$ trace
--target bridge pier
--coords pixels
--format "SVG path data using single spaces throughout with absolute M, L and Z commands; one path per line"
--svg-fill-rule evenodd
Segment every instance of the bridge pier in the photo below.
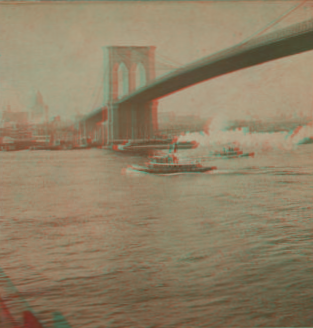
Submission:
M 87 124 L 85 120 L 83 127 L 84 131 L 83 134 L 85 141 L 87 138 L 87 125 L 86 127 Z
M 109 144 L 113 143 L 114 140 L 118 138 L 118 114 L 118 106 L 115 104 L 109 104 L 108 107 L 108 119 L 107 138 L 107 143 Z
M 83 139 L 85 138 L 85 121 L 84 121 L 80 123 L 79 126 L 79 144 L 81 144 Z
M 131 124 L 132 128 L 131 133 L 131 139 L 136 139 L 138 130 L 137 113 L 136 108 L 134 104 L 132 104 L 132 106 L 130 110 L 131 114 Z
M 153 138 L 157 129 L 157 101 L 142 103 L 133 103 L 122 106 L 118 104 L 110 104 L 108 112 L 108 120 L 107 141 L 109 145 L 116 141 L 137 140 L 147 140 Z
M 96 127 L 98 123 L 107 121 L 106 131 L 104 129 L 103 143 L 110 144 L 123 142 L 131 140 L 148 140 L 154 137 L 157 127 L 157 101 L 153 100 L 147 102 L 142 100 L 134 102 L 123 103 L 123 98 L 127 97 L 128 94 L 146 86 L 146 84 L 155 79 L 155 47 L 114 47 L 104 47 L 104 65 L 106 68 L 104 76 L 104 98 L 103 103 L 106 105 L 97 111 L 94 115 L 90 116 L 83 121 L 80 128 L 85 140 L 90 137 L 97 143 L 99 132 Z
M 147 139 L 152 137 L 154 128 L 153 124 L 151 125 L 152 114 L 151 113 L 152 107 L 156 108 L 155 102 L 143 103 L 135 103 L 121 104 L 122 99 L 139 88 L 143 88 L 146 84 L 155 79 L 155 47 L 145 47 L 131 46 L 129 47 L 114 46 L 110 47 L 104 47 L 104 67 L 106 67 L 104 78 L 104 104 L 108 104 L 108 124 L 107 139 L 109 144 L 120 141 L 142 139 Z

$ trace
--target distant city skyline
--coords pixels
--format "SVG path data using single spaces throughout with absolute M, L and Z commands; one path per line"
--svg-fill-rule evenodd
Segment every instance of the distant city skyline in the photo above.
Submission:
M 156 45 L 157 65 L 157 75 L 164 74 L 160 58 L 170 58 L 169 62 L 184 65 L 243 41 L 264 28 L 300 3 L 298 2 L 222 2 L 177 2 L 69 3 L 33 3 L 24 5 L 8 4 L 1 4 L 0 19 L 1 34 L 0 45 L 0 108 L 9 104 L 18 111 L 27 110 L 31 107 L 34 95 L 37 91 L 41 92 L 44 103 L 49 106 L 49 116 L 74 117 L 77 113 L 84 114 L 102 105 L 102 92 L 103 58 L 102 47 L 110 45 Z M 160 100 L 159 112 L 173 111 L 179 115 L 192 113 L 205 117 L 220 115 L 226 119 L 247 118 L 295 117 L 312 115 L 313 95 L 313 51 L 271 62 L 221 77 L 192 87 Z M 313 17 L 313 6 L 307 2 L 266 32 L 269 32 Z

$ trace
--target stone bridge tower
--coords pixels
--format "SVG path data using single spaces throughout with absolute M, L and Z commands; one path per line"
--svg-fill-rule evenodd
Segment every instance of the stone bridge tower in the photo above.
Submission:
M 155 79 L 155 47 L 144 47 L 110 46 L 104 48 L 104 104 L 108 109 L 108 142 L 119 141 L 133 139 L 148 139 L 152 137 L 157 129 L 157 101 L 146 103 L 138 103 L 125 106 L 118 104 L 119 101 L 137 89 L 144 88 L 144 86 Z

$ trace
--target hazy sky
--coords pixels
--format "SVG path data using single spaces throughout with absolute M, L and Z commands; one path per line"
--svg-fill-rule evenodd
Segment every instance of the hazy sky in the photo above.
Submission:
M 97 98 L 101 85 L 103 70 L 102 46 L 117 45 L 156 46 L 156 55 L 169 57 L 172 61 L 185 64 L 240 42 L 261 30 L 300 2 L 284 1 L 220 2 L 143 2 L 57 3 L 0 4 L 0 109 L 9 102 L 15 110 L 23 110 L 30 106 L 35 90 L 40 90 L 50 109 L 50 116 L 59 115 L 70 117 L 77 112 L 84 113 L 90 111 L 101 104 L 101 95 Z M 313 89 L 313 50 L 306 53 L 271 62 L 211 80 L 177 93 L 161 100 L 159 107 L 159 111 L 173 111 L 184 114 L 190 112 L 206 116 L 211 116 L 217 113 L 230 117 L 244 118 L 248 116 L 270 117 L 284 113 L 288 115 L 312 115 Z M 303 6 L 276 25 L 269 32 L 313 17 L 313 6 L 308 0 Z

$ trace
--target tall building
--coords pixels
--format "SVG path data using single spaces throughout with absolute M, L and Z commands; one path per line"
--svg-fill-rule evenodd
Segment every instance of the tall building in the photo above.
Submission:
M 32 135 L 34 140 L 39 144 L 45 144 L 49 142 L 50 138 L 48 119 L 48 106 L 44 102 L 42 94 L 38 90 L 35 96 L 34 94 L 33 104 L 30 108 L 30 119 L 32 127 Z
M 48 106 L 44 103 L 43 98 L 40 92 L 41 91 L 37 91 L 33 104 L 31 108 L 31 119 L 34 123 L 36 122 L 37 123 L 41 122 L 42 123 L 48 119 Z

